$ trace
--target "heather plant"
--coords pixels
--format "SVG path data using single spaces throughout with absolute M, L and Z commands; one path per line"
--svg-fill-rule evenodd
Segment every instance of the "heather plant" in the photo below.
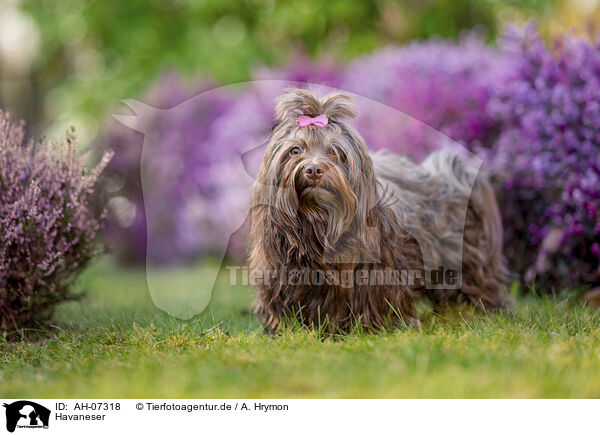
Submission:
M 557 40 L 549 47 L 539 36 L 534 23 L 521 28 L 510 28 L 503 40 L 503 51 L 518 62 L 510 76 L 496 86 L 487 108 L 489 114 L 502 128 L 496 144 L 489 150 L 481 150 L 497 180 L 505 222 L 505 245 L 513 266 L 527 279 L 561 285 L 599 284 L 600 278 L 600 39 L 595 44 L 575 36 L 567 35 Z
M 10 331 L 29 326 L 45 318 L 56 303 L 73 298 L 70 288 L 72 281 L 97 251 L 97 237 L 102 217 L 93 212 L 89 205 L 97 178 L 111 157 L 109 153 L 105 154 L 100 163 L 93 169 L 86 169 L 82 156 L 78 154 L 76 138 L 73 131 L 68 132 L 63 141 L 56 143 L 44 140 L 37 142 L 25 141 L 23 124 L 14 124 L 6 112 L 0 112 L 0 331 Z

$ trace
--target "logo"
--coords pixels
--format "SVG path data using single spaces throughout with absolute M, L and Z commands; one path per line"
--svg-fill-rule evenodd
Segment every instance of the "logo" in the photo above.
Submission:
M 146 280 L 152 301 L 158 308 L 178 318 L 189 319 L 205 310 L 209 303 L 221 268 L 202 268 L 202 279 L 191 278 L 179 283 L 176 295 L 169 283 L 169 267 L 178 268 L 177 258 L 188 258 L 207 249 L 217 258 L 224 258 L 233 235 L 242 229 L 250 208 L 250 197 L 267 147 L 274 114 L 264 107 L 271 107 L 275 97 L 290 87 L 305 87 L 306 83 L 281 80 L 260 80 L 231 85 L 203 92 L 169 109 L 156 108 L 136 100 L 122 100 L 133 114 L 112 115 L 117 121 L 144 135 L 140 164 L 140 172 L 146 228 Z M 371 99 L 354 94 L 354 100 L 363 113 L 368 114 L 363 123 L 393 126 L 394 138 L 413 137 L 418 130 L 429 142 L 453 149 L 466 158 L 473 171 L 465 174 L 464 185 L 451 202 L 452 213 L 466 220 L 470 195 L 482 160 L 443 134 L 402 112 Z M 426 286 L 431 289 L 455 289 L 460 287 L 462 270 L 450 271 L 453 280 L 436 280 L 434 276 L 440 268 L 447 269 L 440 254 L 422 249 Z M 208 136 L 191 141 L 194 135 L 182 134 L 176 150 L 166 146 L 165 132 L 175 119 L 185 120 L 191 116 L 198 129 L 211 131 Z M 216 107 L 220 107 L 223 93 L 252 96 L 244 104 L 255 104 L 257 109 L 248 114 L 245 105 L 235 107 L 233 120 L 212 118 Z M 366 224 L 364 240 L 373 240 L 369 250 L 362 251 L 360 263 L 380 263 L 379 228 Z M 109 211 L 117 217 L 133 211 L 134 220 L 137 208 L 123 197 L 114 197 L 108 205 Z M 180 175 L 200 161 L 211 161 L 207 167 L 183 183 Z M 293 190 L 289 183 L 276 183 L 266 186 L 272 198 L 277 194 L 284 198 L 286 190 Z M 350 257 L 336 249 L 327 259 L 329 263 L 348 262 Z M 263 203 L 254 205 L 285 212 L 283 205 L 259 196 Z M 456 232 L 456 254 L 462 258 L 463 236 Z M 420 240 L 421 230 L 411 233 L 421 246 L 428 246 L 428 240 Z M 323 95 L 337 89 L 324 86 L 312 87 Z M 219 151 L 225 143 L 238 143 L 234 151 Z M 213 195 L 220 197 L 219 207 L 205 200 Z M 179 193 L 185 191 L 188 199 L 182 202 Z M 431 170 L 439 163 L 430 160 Z M 200 193 L 200 181 L 206 193 Z M 464 229 L 464 221 L 457 228 Z M 132 221 L 122 227 L 132 225 Z
M 43 406 L 31 401 L 22 400 L 3 405 L 6 409 L 6 427 L 9 432 L 14 432 L 16 428 L 26 428 L 30 429 L 41 428 L 48 428 L 50 415 L 51 411 Z

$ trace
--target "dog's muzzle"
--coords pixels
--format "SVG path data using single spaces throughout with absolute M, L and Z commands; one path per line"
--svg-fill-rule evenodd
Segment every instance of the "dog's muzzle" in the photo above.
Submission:
M 323 176 L 326 170 L 326 166 L 319 164 L 312 164 L 307 166 L 304 170 L 304 176 L 307 181 L 311 184 L 315 185 L 319 183 Z

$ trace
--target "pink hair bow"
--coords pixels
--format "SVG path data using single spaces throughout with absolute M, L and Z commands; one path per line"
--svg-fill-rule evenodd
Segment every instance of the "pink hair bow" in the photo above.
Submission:
M 328 122 L 328 118 L 324 115 L 320 115 L 315 117 L 314 118 L 306 115 L 302 115 L 298 117 L 297 122 L 300 127 L 306 127 L 312 124 L 318 127 L 323 127 L 327 126 Z

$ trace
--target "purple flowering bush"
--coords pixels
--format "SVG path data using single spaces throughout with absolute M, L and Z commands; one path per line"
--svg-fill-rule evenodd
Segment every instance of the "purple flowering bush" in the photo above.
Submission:
M 146 154 L 145 166 L 156 172 L 156 183 L 145 185 L 146 191 L 142 194 L 140 166 L 144 136 L 114 121 L 103 142 L 103 148 L 115 150 L 115 157 L 109 165 L 103 177 L 108 204 L 108 222 L 104 234 L 108 245 L 123 260 L 133 262 L 149 261 L 160 264 L 192 260 L 201 255 L 218 254 L 218 242 L 229 236 L 225 228 L 231 228 L 233 222 L 246 215 L 247 198 L 238 184 L 246 182 L 237 169 L 243 152 L 262 146 L 268 138 L 273 122 L 273 102 L 289 81 L 304 81 L 318 83 L 333 83 L 340 72 L 330 63 L 311 64 L 303 57 L 298 57 L 289 68 L 278 70 L 262 68 L 255 71 L 256 83 L 211 90 L 202 79 L 199 85 L 187 87 L 177 75 L 166 74 L 143 100 L 152 105 L 166 110 L 141 120 L 144 124 L 145 136 L 152 140 L 152 151 Z M 232 238 L 227 253 L 230 258 L 242 261 L 246 253 L 245 234 L 244 229 Z M 256 153 L 251 153 L 251 165 L 254 169 L 262 157 L 259 148 Z M 151 221 L 162 223 L 160 228 L 146 225 Z M 147 244 L 149 233 L 153 243 Z M 147 220 L 147 214 L 151 214 L 154 219 Z
M 221 235 L 218 231 L 221 217 L 218 204 L 226 204 L 231 201 L 222 195 L 222 187 L 214 183 L 210 173 L 225 159 L 230 155 L 234 148 L 229 143 L 217 150 L 210 148 L 216 119 L 229 109 L 231 97 L 221 92 L 210 92 L 204 97 L 197 100 L 198 104 L 182 104 L 190 97 L 206 89 L 206 84 L 202 83 L 189 88 L 175 74 L 167 74 L 146 98 L 153 106 L 166 109 L 141 116 L 139 120 L 147 138 L 151 138 L 153 146 L 147 148 L 145 159 L 146 169 L 153 173 L 142 192 L 140 164 L 144 142 L 143 135 L 115 122 L 104 141 L 106 148 L 115 150 L 115 157 L 104 173 L 102 181 L 108 192 L 107 205 L 109 221 L 104 232 L 107 244 L 120 255 L 121 259 L 135 262 L 145 260 L 147 241 L 147 222 L 154 226 L 149 229 L 153 238 L 153 248 L 149 256 L 150 261 L 157 263 L 191 259 L 200 254 L 212 253 L 213 241 Z M 147 220 L 148 214 L 156 218 Z
M 153 136 L 156 147 L 150 160 L 156 161 L 155 171 L 170 172 L 177 168 L 177 175 L 162 183 L 162 202 L 143 201 L 139 169 L 143 136 L 114 122 L 103 144 L 117 153 L 106 172 L 107 186 L 111 188 L 109 206 L 109 224 L 106 231 L 110 245 L 124 258 L 134 261 L 145 261 L 147 234 L 145 214 L 163 215 L 171 230 L 158 232 L 151 228 L 153 245 L 165 247 L 149 253 L 149 259 L 160 263 L 185 260 L 213 252 L 215 240 L 222 237 L 223 222 L 246 212 L 244 198 L 239 198 L 243 190 L 236 188 L 237 173 L 229 158 L 238 159 L 240 153 L 265 143 L 274 122 L 274 100 L 291 83 L 300 86 L 325 85 L 356 93 L 360 117 L 354 122 L 372 149 L 386 148 L 420 159 L 441 145 L 439 130 L 462 143 L 486 142 L 495 132 L 495 125 L 485 111 L 492 83 L 505 73 L 508 61 L 472 33 L 457 43 L 440 40 L 421 42 L 398 48 L 389 47 L 353 62 L 344 68 L 326 60 L 316 63 L 304 56 L 297 56 L 284 68 L 255 68 L 252 83 L 220 89 L 209 94 L 220 97 L 202 97 L 203 86 L 188 88 L 173 74 L 165 75 L 143 100 L 155 106 L 171 109 L 160 114 L 160 118 L 147 121 L 146 137 Z M 243 260 L 245 253 L 245 241 L 242 235 L 233 239 L 228 254 L 236 260 Z M 214 172 L 231 172 L 231 183 L 218 186 L 211 183 Z M 190 99 L 184 111 L 179 108 L 185 99 Z M 156 177 L 162 181 L 170 177 Z M 200 106 L 212 108 L 200 110 Z
M 555 41 L 550 48 L 541 39 L 533 23 L 519 29 L 510 29 L 503 41 L 503 50 L 517 62 L 510 76 L 496 87 L 487 109 L 490 117 L 501 126 L 500 136 L 491 149 L 482 151 L 498 185 L 505 222 L 505 242 L 507 253 L 527 281 L 536 280 L 557 285 L 597 284 L 600 279 L 600 41 L 595 43 L 569 35 Z
M 73 297 L 68 288 L 72 281 L 97 251 L 97 234 L 100 228 L 101 216 L 97 215 L 89 205 L 97 178 L 111 157 L 109 153 L 105 154 L 101 162 L 92 170 L 85 169 L 83 158 L 77 152 L 77 142 L 72 130 L 61 143 L 24 141 L 24 124 L 15 125 L 6 112 L 0 111 L 0 233 L 3 241 L 0 247 L 0 331 L 10 331 L 29 326 L 43 319 L 55 304 Z
M 359 116 L 354 123 L 372 149 L 387 148 L 419 160 L 442 145 L 440 132 L 483 158 L 501 201 L 505 232 L 505 245 L 511 268 L 528 281 L 535 279 L 562 285 L 599 282 L 600 236 L 600 188 L 600 61 L 599 46 L 567 35 L 548 49 L 532 24 L 521 30 L 510 30 L 498 48 L 489 47 L 476 34 L 468 34 L 456 42 L 437 40 L 416 42 L 400 47 L 387 47 L 340 68 L 331 62 L 314 63 L 305 57 L 298 57 L 285 68 L 259 68 L 253 72 L 254 83 L 220 90 L 205 99 L 194 97 L 194 103 L 150 123 L 151 129 L 158 138 L 155 165 L 157 172 L 177 169 L 160 190 L 165 199 L 152 214 L 169 216 L 171 230 L 164 231 L 164 257 L 155 260 L 185 259 L 212 252 L 215 239 L 222 237 L 223 223 L 244 212 L 245 198 L 240 198 L 239 166 L 230 163 L 242 152 L 265 143 L 273 123 L 273 101 L 291 81 L 329 85 L 358 94 Z M 146 232 L 139 173 L 142 137 L 123 126 L 114 126 L 106 143 L 118 152 L 107 173 L 114 178 L 110 231 L 130 249 L 129 258 L 144 260 Z M 171 75 L 160 82 L 148 100 L 161 107 L 171 107 L 200 93 L 198 89 L 186 89 Z M 228 251 L 231 257 L 240 261 L 245 253 L 243 236 Z M 214 184 L 215 173 L 230 174 L 231 184 Z
M 495 139 L 498 123 L 488 115 L 486 109 L 494 84 L 503 81 L 510 70 L 510 59 L 484 43 L 482 39 L 473 32 L 464 36 L 457 42 L 435 39 L 422 42 L 415 42 L 399 47 L 388 47 L 351 63 L 346 70 L 342 88 L 374 99 L 402 111 L 409 117 L 419 119 L 423 124 L 412 121 L 404 128 L 395 120 L 381 128 L 379 114 L 361 113 L 356 125 L 371 147 L 389 149 L 420 160 L 437 148 L 436 135 L 432 135 L 431 128 L 441 132 L 458 142 L 470 148 L 482 143 L 489 144 Z
M 535 25 L 530 24 L 522 29 L 512 28 L 504 37 L 499 50 L 489 47 L 472 34 L 457 43 L 446 41 L 415 42 L 404 47 L 388 47 L 349 65 L 342 87 L 373 98 L 397 108 L 442 132 L 483 158 L 487 170 L 491 172 L 501 204 L 505 231 L 505 250 L 511 266 L 525 280 L 564 286 L 600 283 L 600 45 L 566 35 L 549 49 L 538 35 Z M 361 114 L 357 124 L 371 146 L 391 149 L 419 160 L 437 147 L 425 126 L 414 124 L 412 129 L 397 129 L 393 124 L 379 123 L 382 128 L 370 128 L 377 120 Z

